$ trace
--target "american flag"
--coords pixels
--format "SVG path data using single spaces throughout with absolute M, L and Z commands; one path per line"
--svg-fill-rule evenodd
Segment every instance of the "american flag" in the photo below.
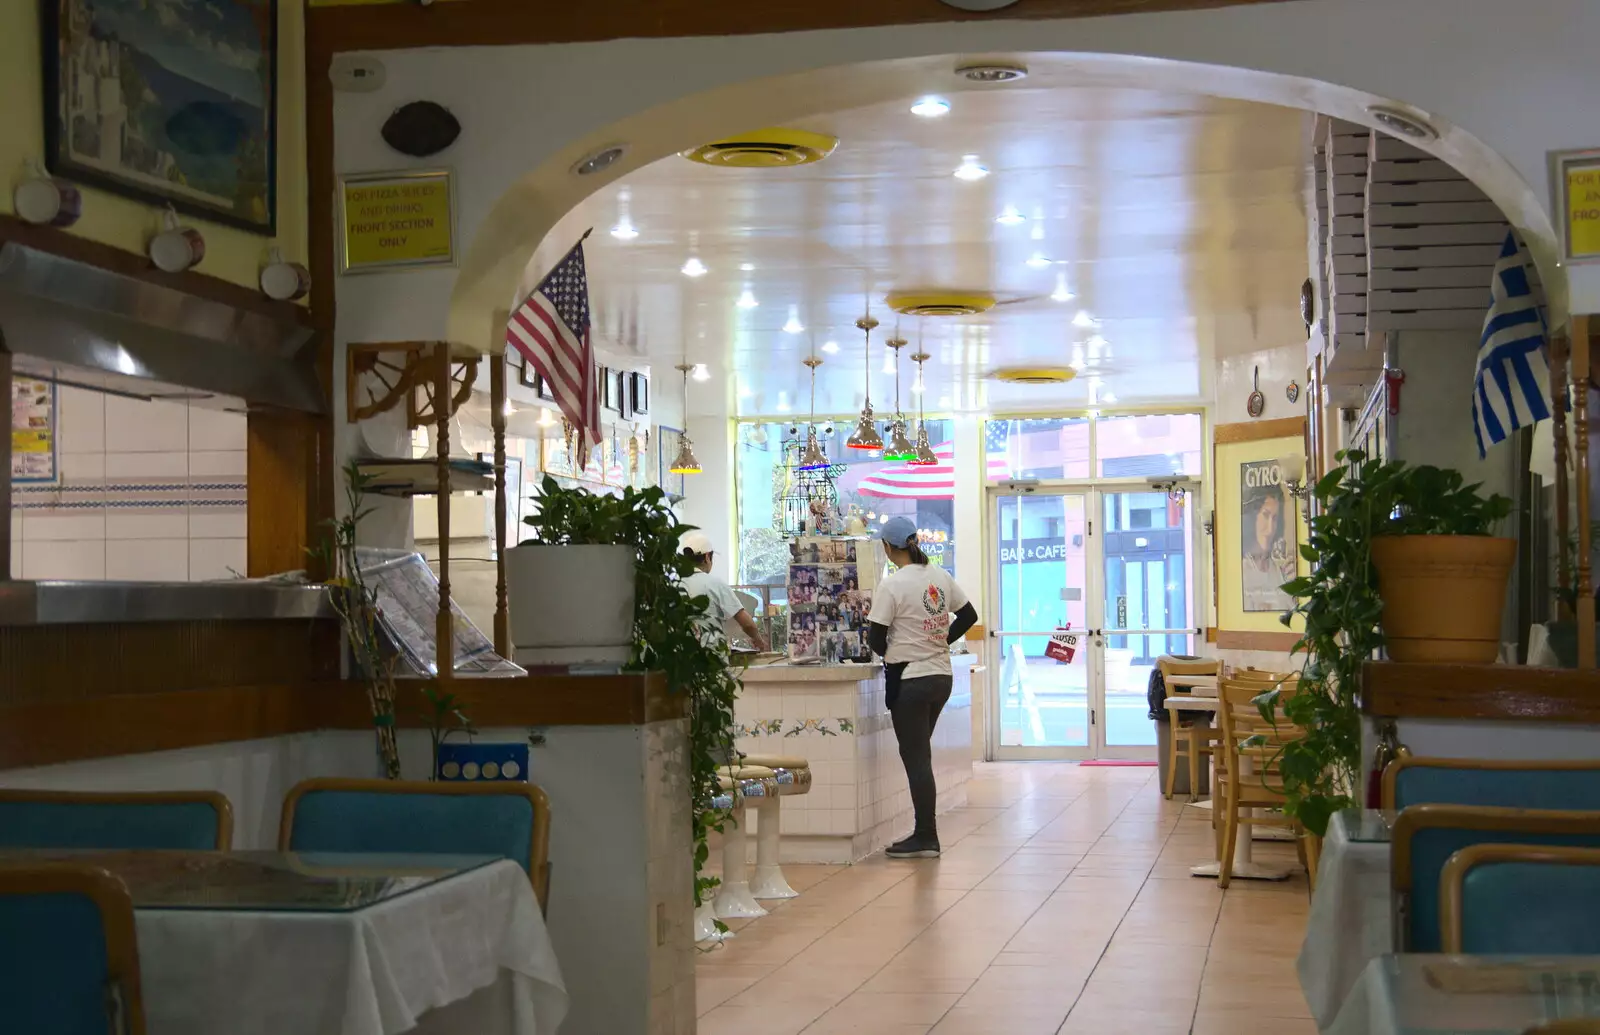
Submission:
M 955 498 L 954 443 L 946 442 L 933 447 L 939 462 L 933 465 L 893 464 L 862 479 L 858 491 L 866 497 L 932 500 L 949 500 Z M 990 480 L 1003 480 L 1009 477 L 1010 468 L 1002 444 L 999 456 L 990 448 L 987 459 Z M 1000 442 L 1004 442 L 1006 435 L 1005 422 L 990 422 L 990 429 L 986 431 L 986 440 L 994 441 L 994 424 L 1000 424 Z
M 599 425 L 599 387 L 590 334 L 591 324 L 582 238 L 508 318 L 506 344 L 517 349 L 547 383 L 562 414 L 578 430 L 578 456 L 587 456 L 587 446 L 602 441 Z
M 1504 440 L 1513 431 L 1551 417 L 1548 392 L 1549 374 L 1545 324 L 1529 280 L 1525 257 L 1513 233 L 1508 233 L 1493 274 L 1491 304 L 1484 322 L 1478 354 L 1472 404 L 1473 425 L 1480 457 L 1486 456 L 1488 446 Z
M 985 447 L 987 463 L 987 476 L 990 481 L 1005 480 L 1017 477 L 1019 472 L 1013 464 L 1011 458 L 1011 447 L 1013 436 L 1013 421 L 1003 420 L 990 420 L 985 422 Z

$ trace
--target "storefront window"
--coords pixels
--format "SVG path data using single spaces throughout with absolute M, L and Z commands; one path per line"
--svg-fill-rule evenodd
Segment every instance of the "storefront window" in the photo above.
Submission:
M 845 449 L 848 422 L 820 422 L 817 430 L 825 452 L 836 463 L 835 489 L 844 514 L 858 513 L 870 528 L 895 515 L 912 517 L 923 534 L 923 547 L 932 561 L 954 573 L 955 549 L 953 521 L 956 474 L 951 421 L 931 420 L 926 424 L 939 464 L 919 467 Z M 803 508 L 794 503 L 800 477 L 794 469 L 805 439 L 806 423 L 741 422 L 737 429 L 739 559 L 738 578 L 739 585 L 781 587 L 787 574 L 788 556 L 785 541 Z
M 1032 479 L 1087 479 L 1090 473 L 1089 455 L 1090 451 L 1089 421 L 1085 418 L 1050 418 L 1046 419 L 996 419 L 985 422 L 986 478 L 991 482 Z
M 1099 476 L 1108 478 L 1177 475 L 1199 476 L 1202 472 L 1202 417 L 1198 414 L 1162 414 L 1108 417 L 1099 419 L 1096 429 L 1096 451 Z

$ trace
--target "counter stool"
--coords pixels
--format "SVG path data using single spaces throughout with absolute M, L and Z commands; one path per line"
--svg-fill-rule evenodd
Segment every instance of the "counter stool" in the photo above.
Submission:
M 696 942 L 713 941 L 723 941 L 737 936 L 731 931 L 717 931 L 715 908 L 713 899 L 707 897 L 694 911 L 694 937 Z M 731 781 L 720 781 L 725 788 L 712 798 L 710 804 L 711 808 L 718 811 L 731 812 L 736 806 L 742 809 L 742 796 L 736 784 Z
M 732 828 L 723 832 L 723 873 L 714 900 L 715 917 L 722 920 L 760 917 L 766 915 L 766 910 L 759 905 L 751 893 L 748 875 L 745 816 L 749 800 L 777 799 L 777 776 L 770 768 L 743 765 L 720 768 L 720 784 L 724 791 L 739 791 L 730 815 Z
M 798 897 L 798 893 L 789 886 L 783 875 L 779 864 L 780 802 L 783 797 L 807 794 L 811 788 L 812 776 L 808 760 L 797 756 L 755 754 L 741 756 L 745 765 L 765 767 L 776 773 L 778 795 L 758 801 L 758 818 L 756 866 L 752 888 L 752 895 L 758 899 L 785 899 Z

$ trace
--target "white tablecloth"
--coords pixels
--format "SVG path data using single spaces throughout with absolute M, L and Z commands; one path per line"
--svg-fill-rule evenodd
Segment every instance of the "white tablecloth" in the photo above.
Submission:
M 1304 995 L 1320 1030 L 1328 1028 L 1370 961 L 1393 951 L 1390 900 L 1390 844 L 1349 841 L 1341 823 L 1333 822 L 1324 844 L 1305 938 L 1296 966 Z
M 352 913 L 139 910 L 135 913 L 148 1035 L 397 1035 L 417 1027 L 427 1033 L 445 1016 L 474 1019 L 471 1027 L 449 1024 L 451 1029 L 478 1035 L 554 1035 L 567 1009 L 567 995 L 547 932 L 525 871 L 511 861 L 500 861 Z M 427 1013 L 442 1007 L 437 1019 Z
M 1600 974 L 1600 958 L 1506 959 L 1411 954 L 1382 956 L 1369 962 L 1335 1020 L 1322 1029 L 1330 1035 L 1516 1035 L 1557 1019 L 1600 1017 L 1600 995 L 1594 991 Z

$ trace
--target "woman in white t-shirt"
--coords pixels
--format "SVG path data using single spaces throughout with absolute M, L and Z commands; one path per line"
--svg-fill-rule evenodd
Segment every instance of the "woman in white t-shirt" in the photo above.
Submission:
M 702 642 L 725 642 L 724 624 L 730 620 L 736 622 L 758 651 L 767 651 L 768 643 L 752 617 L 726 582 L 711 574 L 714 556 L 713 545 L 708 536 L 698 530 L 690 530 L 680 537 L 680 550 L 692 560 L 697 570 L 681 580 L 681 585 L 691 598 L 704 596 L 709 600 L 706 612 L 696 621 L 701 630 Z
M 879 534 L 896 569 L 873 590 L 869 635 L 873 650 L 885 658 L 886 698 L 909 783 L 916 823 L 913 834 L 885 850 L 892 858 L 936 858 L 940 853 L 936 822 L 936 787 L 931 761 L 931 738 L 939 716 L 952 691 L 952 671 L 948 647 L 977 622 L 977 613 L 963 590 L 945 570 L 932 564 L 919 547 L 917 527 L 910 519 L 899 515 L 884 523 Z

